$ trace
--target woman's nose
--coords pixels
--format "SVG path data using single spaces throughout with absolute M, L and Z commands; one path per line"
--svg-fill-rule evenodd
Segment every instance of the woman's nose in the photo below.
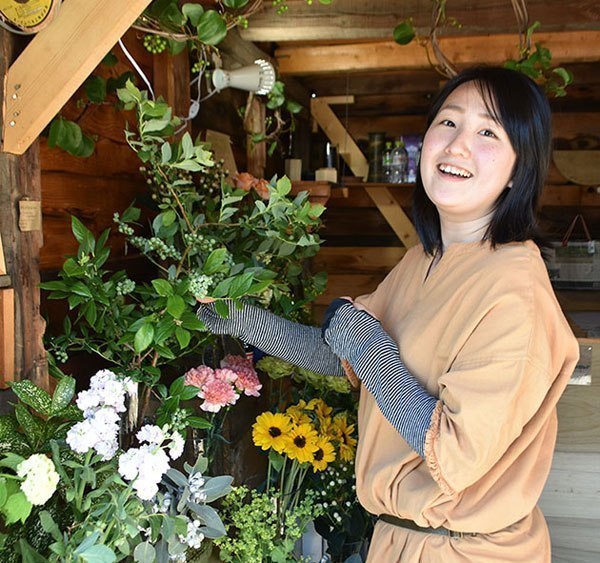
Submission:
M 466 157 L 470 155 L 470 146 L 466 132 L 456 130 L 455 134 L 451 138 L 447 144 L 445 150 L 446 153 L 450 155 L 457 156 Z

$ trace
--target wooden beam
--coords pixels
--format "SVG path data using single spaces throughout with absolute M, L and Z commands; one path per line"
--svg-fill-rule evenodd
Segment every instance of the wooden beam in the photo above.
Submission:
M 421 69 L 430 67 L 426 50 L 414 42 L 408 45 L 402 46 L 392 41 L 381 41 L 353 44 L 300 46 L 279 48 L 275 53 L 281 75 L 303 75 L 338 72 L 359 71 L 373 71 L 397 69 Z M 468 66 L 476 64 L 500 64 L 507 60 L 518 56 L 517 47 L 518 39 L 515 33 L 498 35 L 447 37 L 440 38 L 440 47 L 448 59 L 460 66 Z M 550 33 L 539 33 L 535 35 L 535 40 L 551 50 L 554 62 L 558 64 L 573 62 L 592 62 L 600 59 L 600 31 L 570 31 Z
M 418 0 L 337 0 L 329 5 L 320 5 L 317 1 L 308 6 L 306 0 L 287 0 L 288 10 L 284 16 L 278 18 L 272 9 L 267 8 L 250 16 L 248 28 L 241 30 L 241 36 L 250 41 L 278 42 L 305 41 L 315 42 L 390 39 L 394 28 L 401 20 L 411 16 L 420 35 L 427 35 L 431 13 L 431 3 Z M 509 1 L 487 0 L 453 0 L 447 6 L 446 12 L 449 17 L 454 17 L 461 25 L 460 30 L 444 29 L 450 34 L 465 33 L 471 35 L 489 33 L 510 33 L 516 30 L 516 22 L 514 12 Z M 541 20 L 543 31 L 561 31 L 567 29 L 598 29 L 598 12 L 592 8 L 591 3 L 579 0 L 528 0 L 527 7 L 530 22 Z
M 324 131 L 333 144 L 337 146 L 339 154 L 343 157 L 354 175 L 366 180 L 368 173 L 368 162 L 358 146 L 333 111 L 325 99 L 313 98 L 311 102 L 311 112 L 315 120 Z M 377 187 L 370 187 L 366 184 L 365 190 L 371 198 L 403 244 L 408 247 L 418 244 L 418 238 L 414 227 L 400 205 L 385 186 Z M 346 103 L 350 100 L 340 97 L 335 97 L 332 101 L 336 103 Z
M 86 0 L 70 0 L 65 2 L 53 22 L 33 39 L 10 68 L 6 77 L 3 128 L 3 151 L 22 155 L 57 113 L 151 1 L 147 0 L 97 0 L 93 2 Z

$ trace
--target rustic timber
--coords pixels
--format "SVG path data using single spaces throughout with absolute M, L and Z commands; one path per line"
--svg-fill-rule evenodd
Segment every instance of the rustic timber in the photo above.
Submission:
M 283 17 L 275 17 L 273 9 L 266 8 L 251 16 L 249 27 L 241 31 L 242 37 L 251 41 L 274 41 L 279 42 L 303 41 L 324 42 L 338 40 L 390 39 L 394 28 L 403 19 L 412 17 L 420 35 L 427 35 L 431 16 L 431 3 L 418 0 L 337 0 L 329 5 L 320 5 L 317 1 L 308 6 L 305 0 L 286 0 L 289 9 Z M 461 25 L 459 30 L 450 27 L 443 29 L 447 34 L 460 33 L 474 34 L 491 33 L 510 33 L 516 31 L 516 21 L 510 0 L 485 0 L 452 0 L 446 7 L 447 16 L 456 18 Z M 540 20 L 544 31 L 551 31 L 597 29 L 600 13 L 597 2 L 576 0 L 528 0 L 527 5 L 530 22 Z M 565 22 L 565 14 L 570 16 Z
M 280 47 L 275 54 L 279 64 L 279 70 L 282 75 L 301 75 L 357 71 L 366 71 L 400 69 L 425 69 L 431 66 L 426 50 L 414 42 L 407 45 L 400 45 L 392 41 L 381 41 L 354 44 L 298 46 L 294 47 Z M 469 66 L 479 64 L 503 64 L 507 59 L 518 58 L 517 39 L 516 34 L 496 34 L 498 35 L 443 37 L 439 39 L 440 47 L 446 57 L 458 66 Z M 543 33 L 536 34 L 535 40 L 551 50 L 554 63 L 597 61 L 600 57 L 600 31 L 590 31 Z
M 124 4 L 121 0 L 98 0 L 91 3 L 87 0 L 71 0 L 65 2 L 53 22 L 36 36 L 9 69 L 6 78 L 3 130 L 3 151 L 22 155 L 45 127 L 146 7 L 152 0 L 130 0 Z
M 368 163 L 361 151 L 330 107 L 329 103 L 342 104 L 351 103 L 351 99 L 343 96 L 332 98 L 312 98 L 311 103 L 311 113 L 318 124 L 325 132 L 334 145 L 338 147 L 339 152 L 355 175 L 361 178 L 366 178 L 368 174 Z M 365 184 L 365 190 L 375 203 L 379 210 L 402 242 L 407 247 L 417 244 L 418 240 L 415 229 L 401 207 L 390 193 L 387 187 L 370 187 Z
M 25 197 L 38 202 L 41 198 L 39 155 L 38 143 L 36 142 L 21 156 L 0 153 L 0 234 L 3 241 L 6 270 L 11 278 L 14 291 L 14 372 L 4 374 L 5 380 L 26 378 L 45 388 L 49 387 L 46 354 L 41 340 L 46 324 L 40 314 L 39 269 L 39 252 L 42 245 L 42 234 L 41 230 L 25 232 L 20 232 L 18 210 L 20 201 Z M 5 78 L 10 64 L 17 54 L 14 44 L 14 39 L 6 31 L 0 31 L 0 77 Z M 3 300 L 3 311 L 9 305 L 7 300 Z M 0 101 L 4 102 L 3 92 L 0 92 Z
M 189 55 L 186 49 L 178 55 L 172 55 L 166 51 L 153 55 L 153 88 L 156 96 L 162 96 L 167 103 L 173 108 L 173 115 L 182 118 L 187 118 L 190 110 L 190 72 Z M 184 128 L 181 133 L 185 131 L 191 132 L 191 123 L 187 121 Z

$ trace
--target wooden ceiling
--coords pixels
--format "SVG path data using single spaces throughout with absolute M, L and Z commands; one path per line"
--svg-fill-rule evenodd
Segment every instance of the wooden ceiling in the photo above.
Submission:
M 243 39 L 260 43 L 262 47 L 273 52 L 282 76 L 302 85 L 306 91 L 322 96 L 355 95 L 355 103 L 342 111 L 348 112 L 350 118 L 367 118 L 379 115 L 415 115 L 425 113 L 431 98 L 444 78 L 431 68 L 424 48 L 414 42 L 407 46 L 399 46 L 392 41 L 392 30 L 403 19 L 411 17 L 418 32 L 425 37 L 429 30 L 432 0 L 334 0 L 330 6 L 322 5 L 316 0 L 309 7 L 305 0 L 288 0 L 289 9 L 283 16 L 276 16 L 268 1 L 250 19 L 250 27 L 240 32 Z M 600 112 L 600 2 L 580 0 L 528 0 L 527 5 L 530 22 L 541 21 L 541 26 L 533 38 L 551 48 L 555 60 L 573 72 L 575 78 L 567 97 L 551 101 L 556 112 Z M 480 63 L 497 64 L 517 55 L 518 38 L 516 20 L 510 0 L 447 0 L 447 15 L 460 21 L 461 29 L 447 28 L 440 34 L 442 47 L 447 56 L 460 67 Z

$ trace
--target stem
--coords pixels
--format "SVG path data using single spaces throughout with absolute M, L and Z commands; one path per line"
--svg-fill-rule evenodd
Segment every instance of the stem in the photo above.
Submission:
M 86 481 L 82 478 L 76 488 L 75 502 L 77 511 L 80 514 L 83 500 L 83 496 L 85 492 Z M 84 464 L 87 467 L 90 463 L 94 452 L 91 448 L 85 455 Z

